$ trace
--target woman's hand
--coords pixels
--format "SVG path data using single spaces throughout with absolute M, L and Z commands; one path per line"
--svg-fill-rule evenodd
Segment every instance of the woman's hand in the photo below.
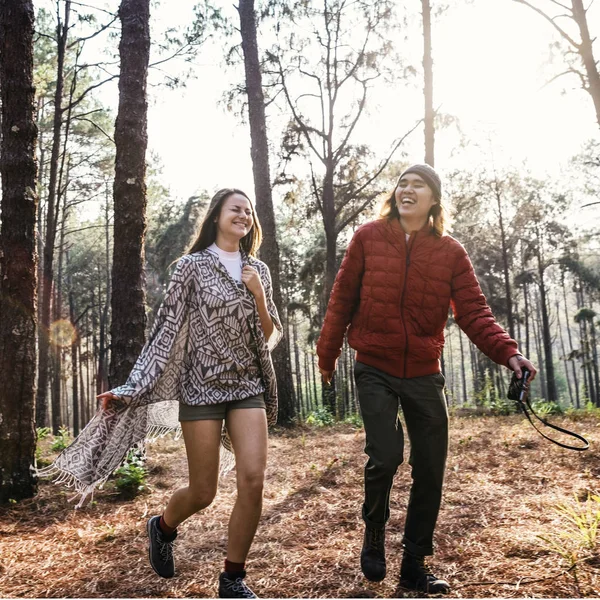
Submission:
M 264 296 L 264 290 L 260 276 L 256 269 L 247 265 L 242 268 L 242 281 L 246 286 L 251 293 L 258 299 Z
M 102 406 L 103 410 L 107 410 L 110 408 L 110 404 L 114 401 L 120 400 L 119 396 L 116 395 L 109 391 L 101 394 L 97 395 L 97 400 L 102 400 Z

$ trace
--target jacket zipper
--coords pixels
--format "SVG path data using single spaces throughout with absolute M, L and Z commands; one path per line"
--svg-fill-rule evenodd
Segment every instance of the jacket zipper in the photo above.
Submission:
M 406 377 L 407 366 L 408 350 L 408 333 L 406 325 L 406 320 L 404 314 L 404 303 L 406 286 L 408 273 L 408 269 L 410 264 L 410 254 L 414 241 L 411 239 L 407 245 L 407 246 L 405 277 L 403 284 L 403 287 L 401 297 L 401 311 L 402 321 L 404 329 L 406 342 L 405 345 L 405 355 L 404 362 L 403 377 Z

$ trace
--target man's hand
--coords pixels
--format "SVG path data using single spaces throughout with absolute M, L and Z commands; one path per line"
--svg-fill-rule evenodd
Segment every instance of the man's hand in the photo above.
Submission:
M 323 381 L 326 385 L 330 385 L 333 375 L 334 371 L 328 371 L 324 370 L 319 367 L 319 370 L 322 376 Z
M 519 379 L 522 377 L 522 369 L 526 369 L 530 371 L 531 374 L 529 378 L 529 382 L 533 381 L 537 373 L 536 369 L 532 363 L 522 355 L 519 354 L 514 356 L 509 359 L 508 364 L 509 368 L 513 370 Z

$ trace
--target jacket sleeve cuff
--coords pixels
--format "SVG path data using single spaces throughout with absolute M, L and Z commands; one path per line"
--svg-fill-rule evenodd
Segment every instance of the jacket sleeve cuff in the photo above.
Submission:
M 518 350 L 512 349 L 508 351 L 504 362 L 504 365 L 509 368 L 509 361 L 512 357 L 517 356 L 522 356 L 521 352 L 518 351 Z
M 325 371 L 335 371 L 336 367 L 336 359 L 332 359 L 324 357 L 319 357 L 318 364 L 319 368 Z

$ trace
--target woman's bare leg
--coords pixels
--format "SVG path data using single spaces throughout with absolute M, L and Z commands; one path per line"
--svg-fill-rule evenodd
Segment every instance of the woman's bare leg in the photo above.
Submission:
M 247 408 L 243 409 L 232 409 L 227 414 L 227 428 L 230 435 L 236 459 L 237 499 L 229 521 L 227 560 L 240 564 L 245 562 L 257 528 L 262 509 L 262 501 L 267 455 L 267 442 L 268 438 L 266 412 L 261 408 Z
M 175 528 L 186 519 L 209 505 L 214 498 L 217 488 L 219 469 L 219 458 L 222 420 L 198 420 L 194 421 L 181 421 L 188 462 L 189 482 L 188 486 L 176 490 L 171 497 L 163 516 L 165 523 L 170 527 Z

